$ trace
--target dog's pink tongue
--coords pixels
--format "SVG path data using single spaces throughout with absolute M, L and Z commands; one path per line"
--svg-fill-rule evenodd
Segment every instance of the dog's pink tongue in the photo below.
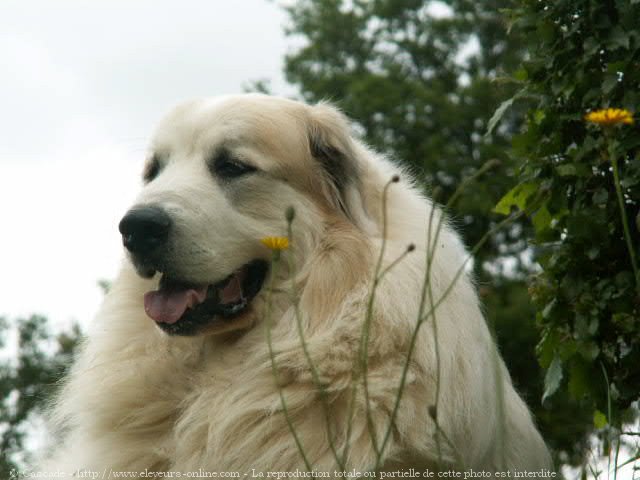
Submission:
M 157 322 L 172 324 L 179 320 L 187 309 L 204 301 L 207 293 L 207 286 L 196 288 L 190 288 L 181 289 L 173 288 L 147 292 L 144 296 L 144 304 L 145 310 L 148 316 Z

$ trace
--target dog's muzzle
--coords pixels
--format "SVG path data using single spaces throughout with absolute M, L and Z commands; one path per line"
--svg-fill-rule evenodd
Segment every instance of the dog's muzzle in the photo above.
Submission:
M 260 258 L 256 258 L 208 281 L 195 280 L 176 270 L 175 263 L 168 254 L 171 249 L 173 221 L 164 209 L 155 205 L 140 205 L 132 208 L 120 221 L 119 228 L 124 246 L 130 254 L 132 263 L 139 275 L 144 278 L 151 278 L 157 274 L 161 274 L 156 288 L 144 294 L 144 310 L 157 326 L 170 335 L 194 335 L 213 324 L 228 324 L 248 311 L 253 300 L 261 290 L 269 269 L 268 262 Z

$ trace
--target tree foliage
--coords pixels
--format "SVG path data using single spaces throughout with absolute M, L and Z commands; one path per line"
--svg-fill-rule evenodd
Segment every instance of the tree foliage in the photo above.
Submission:
M 0 439 L 0 478 L 10 478 L 10 470 L 26 466 L 19 463 L 25 459 L 25 439 L 29 433 L 30 422 L 43 408 L 50 399 L 56 384 L 64 374 L 70 362 L 72 354 L 80 338 L 79 328 L 75 327 L 68 333 L 62 333 L 55 337 L 50 333 L 46 318 L 38 315 L 33 315 L 28 318 L 18 319 L 15 323 L 15 328 L 11 328 L 5 318 L 0 318 L 0 348 L 6 349 L 13 354 L 0 363 Z M 9 341 L 14 333 L 17 335 L 16 351 L 13 355 L 14 345 Z
M 471 174 L 488 160 L 499 159 L 504 163 L 490 181 L 475 184 L 456 205 L 456 220 L 462 225 L 469 244 L 475 244 L 496 221 L 490 212 L 495 203 L 512 184 L 513 161 L 505 154 L 512 132 L 519 126 L 514 122 L 505 122 L 490 142 L 483 137 L 489 118 L 499 103 L 514 92 L 512 85 L 497 80 L 516 67 L 522 55 L 521 43 L 515 38 L 508 39 L 503 17 L 498 10 L 509 2 L 498 0 L 483 2 L 456 0 L 443 7 L 443 2 L 416 0 L 391 1 L 387 0 L 345 2 L 340 0 L 302 0 L 288 8 L 291 20 L 289 33 L 305 39 L 304 47 L 287 56 L 285 69 L 288 80 L 299 86 L 303 96 L 308 101 L 332 99 L 352 118 L 357 119 L 367 141 L 378 150 L 390 153 L 412 167 L 430 188 L 442 191 L 441 201 L 446 202 L 463 178 Z M 524 226 L 520 224 L 496 237 L 478 253 L 478 272 L 484 263 L 525 248 L 522 239 Z
M 535 227 L 536 258 L 543 270 L 534 280 L 530 290 L 538 311 L 536 318 L 543 333 L 536 352 L 546 370 L 545 395 L 552 401 L 565 393 L 593 412 L 595 426 L 620 428 L 633 414 L 629 406 L 640 398 L 640 281 L 636 267 L 640 250 L 640 131 L 637 125 L 599 125 L 585 121 L 586 112 L 611 107 L 625 108 L 632 112 L 640 106 L 640 3 L 636 0 L 588 0 L 545 2 L 522 0 L 513 13 L 514 27 L 528 36 L 531 55 L 515 75 L 523 84 L 518 96 L 533 102 L 524 131 L 513 139 L 513 157 L 527 160 L 519 174 L 520 183 L 498 204 L 505 210 L 513 206 L 528 211 Z
M 509 0 L 474 1 L 382 0 L 362 1 L 302 0 L 288 7 L 290 18 L 288 33 L 303 42 L 286 57 L 285 68 L 288 80 L 298 86 L 304 98 L 312 102 L 328 98 L 336 102 L 348 115 L 356 120 L 366 141 L 411 167 L 430 190 L 442 192 L 438 200 L 446 202 L 463 179 L 476 171 L 489 160 L 498 159 L 501 165 L 467 188 L 450 213 L 469 246 L 475 245 L 501 218 L 492 211 L 498 201 L 513 185 L 521 160 L 508 154 L 513 135 L 519 132 L 527 105 L 511 100 L 519 85 L 507 77 L 519 68 L 526 54 L 523 42 L 515 28 L 509 35 L 503 9 L 515 7 Z M 477 254 L 474 266 L 484 304 L 515 382 L 534 410 L 545 437 L 555 449 L 578 461 L 584 452 L 588 433 L 593 429 L 591 411 L 581 408 L 566 395 L 555 395 L 552 405 L 541 405 L 543 378 L 533 350 L 539 336 L 534 325 L 535 312 L 525 283 L 532 264 L 522 260 L 531 231 L 530 222 L 519 221 L 506 230 L 496 233 Z M 489 123 L 494 123 L 491 136 L 485 136 Z M 494 113 L 505 100 L 502 110 L 492 119 Z

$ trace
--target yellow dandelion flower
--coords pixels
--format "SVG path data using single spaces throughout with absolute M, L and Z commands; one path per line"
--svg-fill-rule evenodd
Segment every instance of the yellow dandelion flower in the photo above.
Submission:
M 278 251 L 286 249 L 289 247 L 289 239 L 286 237 L 266 237 L 261 239 L 261 243 L 267 247 L 272 250 Z
M 597 124 L 601 126 L 612 126 L 620 124 L 633 124 L 634 122 L 633 116 L 631 112 L 625 109 L 612 108 L 608 108 L 590 112 L 584 116 L 586 121 Z

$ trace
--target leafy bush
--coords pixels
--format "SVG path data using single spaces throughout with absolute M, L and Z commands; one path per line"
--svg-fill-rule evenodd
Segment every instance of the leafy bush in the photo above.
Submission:
M 622 108 L 632 112 L 640 105 L 640 2 L 636 0 L 581 0 L 546 2 L 523 0 L 513 12 L 513 27 L 529 37 L 530 57 L 515 76 L 523 85 L 516 97 L 533 100 L 524 131 L 513 139 L 513 156 L 526 160 L 519 176 L 520 183 L 497 206 L 505 214 L 514 206 L 528 212 L 535 228 L 534 254 L 542 268 L 529 289 L 538 309 L 537 320 L 543 334 L 536 350 L 539 361 L 547 370 L 544 396 L 553 404 L 554 396 L 565 390 L 575 399 L 593 410 L 595 427 L 622 427 L 633 415 L 632 403 L 639 398 L 640 374 L 640 280 L 637 269 L 640 238 L 640 129 L 631 123 L 595 123 L 584 118 L 588 112 L 609 107 Z

